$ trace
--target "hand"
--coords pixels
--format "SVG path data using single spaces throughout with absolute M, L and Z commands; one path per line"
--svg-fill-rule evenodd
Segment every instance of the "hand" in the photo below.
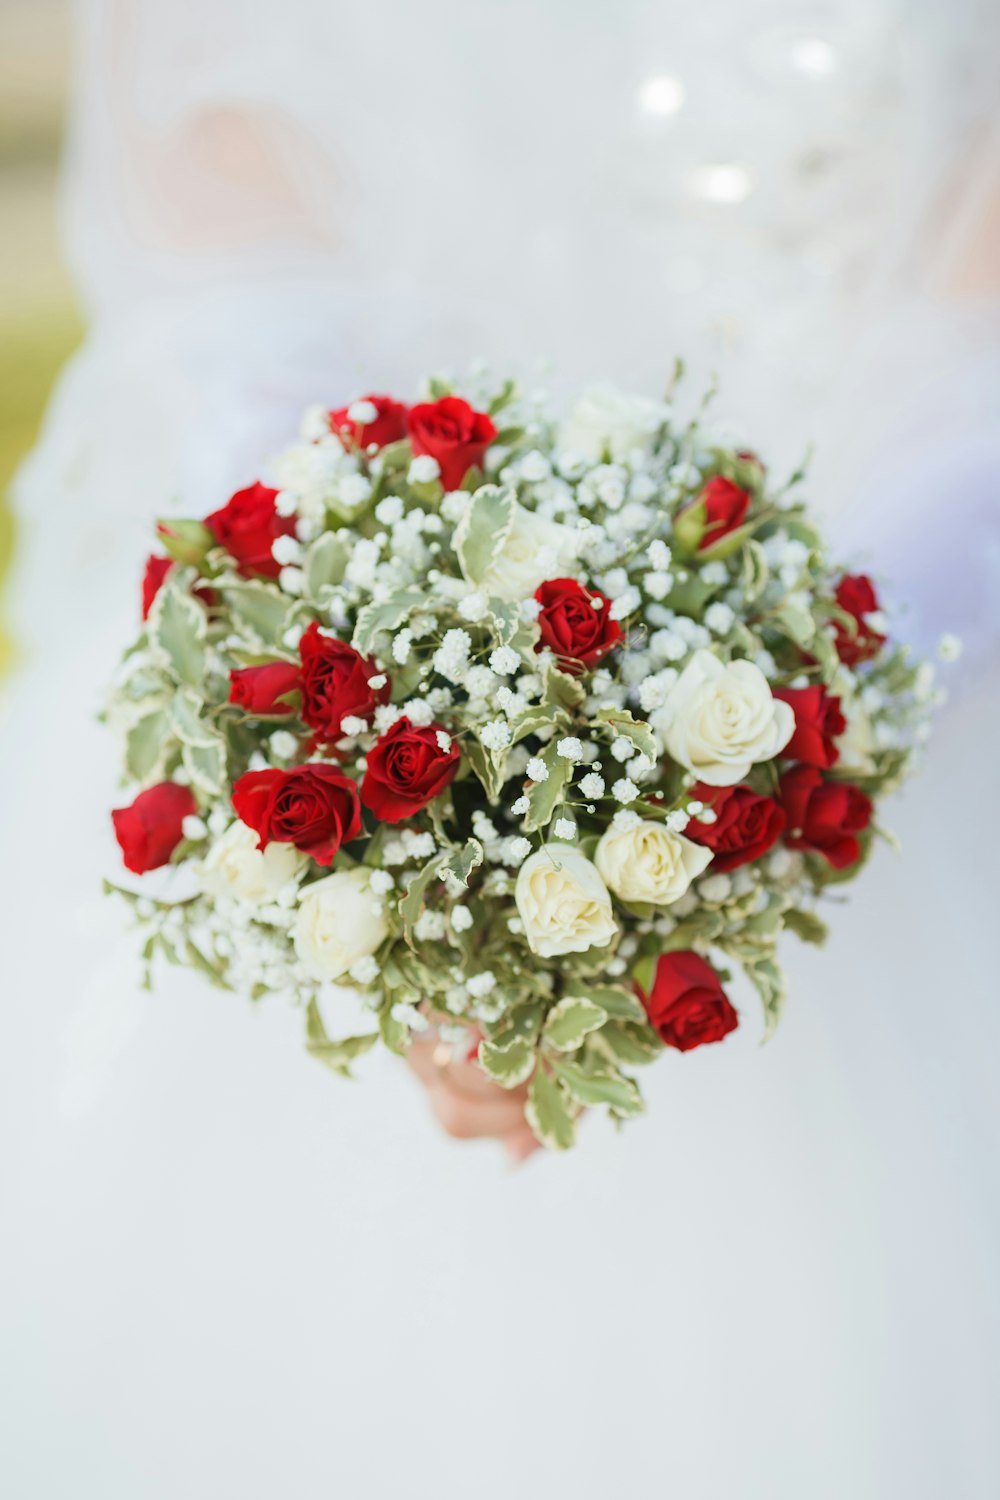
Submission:
M 446 1133 L 456 1139 L 494 1138 L 500 1141 L 513 1164 L 524 1162 L 539 1146 L 523 1114 L 526 1086 L 507 1091 L 490 1080 L 475 1063 L 468 1061 L 461 1046 L 454 1049 L 432 1035 L 414 1038 L 407 1053 L 407 1062 L 428 1092 L 431 1107 L 439 1123 Z

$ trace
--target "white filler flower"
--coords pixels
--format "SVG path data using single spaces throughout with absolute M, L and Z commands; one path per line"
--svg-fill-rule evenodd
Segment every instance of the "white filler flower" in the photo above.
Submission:
M 668 695 L 665 704 L 650 719 L 671 757 L 711 786 L 728 786 L 743 780 L 754 763 L 770 760 L 784 748 L 795 730 L 794 714 L 790 706 L 773 698 L 767 680 L 757 666 L 744 660 L 724 664 L 709 650 L 696 651 Z
M 540 850 L 530 856 L 520 868 L 515 889 L 515 900 L 529 946 L 538 956 L 549 957 L 605 946 L 615 935 L 618 929 L 613 915 L 610 895 L 596 868 L 580 851 L 566 845 L 550 851 Z
M 625 829 L 609 828 L 599 841 L 595 854 L 595 866 L 610 890 L 624 902 L 668 906 L 685 894 L 693 880 L 705 870 L 712 858 L 712 852 L 657 822 L 644 821 Z
M 361 866 L 347 871 L 337 872 L 307 887 L 302 894 L 292 933 L 297 954 L 307 973 L 314 979 L 333 981 L 344 975 L 358 959 L 374 953 L 388 934 L 389 930 L 370 885 L 369 871 Z
M 624 460 L 637 450 L 645 451 L 650 448 L 657 432 L 669 418 L 669 408 L 658 400 L 622 393 L 609 385 L 590 388 L 575 405 L 559 433 L 559 446 L 595 462 L 601 461 L 606 449 L 614 460 Z
M 237 821 L 214 842 L 200 868 L 199 883 L 203 892 L 214 899 L 229 898 L 257 906 L 273 903 L 279 892 L 291 882 L 308 861 L 306 856 L 289 844 L 272 842 L 263 852 L 257 848 L 258 834 L 244 823 Z

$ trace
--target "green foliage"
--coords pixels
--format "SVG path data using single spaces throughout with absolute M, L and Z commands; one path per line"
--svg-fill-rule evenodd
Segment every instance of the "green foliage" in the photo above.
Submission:
M 350 1064 L 371 1049 L 379 1039 L 379 1033 L 375 1032 L 339 1039 L 330 1039 L 326 1032 L 318 1006 L 314 998 L 309 1003 L 307 1010 L 306 1048 L 309 1053 L 341 1076 L 350 1076 Z
M 603 1025 L 608 1018 L 607 1012 L 583 997 L 567 996 L 556 1004 L 548 1014 L 542 1033 L 545 1044 L 559 1051 L 567 1052 L 574 1051 L 581 1046 L 586 1036 Z
M 533 1132 L 541 1144 L 553 1150 L 567 1150 L 575 1143 L 576 1129 L 575 1117 L 558 1083 L 540 1064 L 534 1074 L 525 1108 L 526 1117 Z
M 147 628 L 150 651 L 178 682 L 197 688 L 201 687 L 204 674 L 205 656 L 204 644 L 207 631 L 207 617 L 203 606 L 186 591 L 177 577 L 169 576 L 158 592 L 150 611 Z
M 480 584 L 503 549 L 509 536 L 513 520 L 515 503 L 513 491 L 492 485 L 480 487 L 473 496 L 456 530 L 455 547 L 464 577 L 473 585 Z

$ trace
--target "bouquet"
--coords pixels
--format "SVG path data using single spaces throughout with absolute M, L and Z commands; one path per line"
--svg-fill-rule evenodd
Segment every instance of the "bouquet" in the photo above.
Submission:
M 758 991 L 766 1036 L 780 1017 L 785 991 L 777 950 L 783 932 L 820 944 L 823 895 L 859 873 L 876 832 L 875 805 L 905 774 L 934 700 L 933 669 L 894 643 L 872 579 L 833 567 L 801 497 L 802 470 L 778 485 L 758 457 L 709 427 L 705 404 L 679 419 L 678 371 L 663 401 L 593 389 L 559 422 L 508 382 L 497 388 L 484 373 L 458 391 L 435 379 L 415 406 L 370 394 L 339 410 L 309 409 L 296 443 L 273 462 L 272 483 L 245 487 L 203 520 L 162 520 L 142 584 L 143 629 L 118 672 L 106 715 L 121 737 L 133 801 L 111 815 L 126 868 L 143 878 L 122 891 L 146 928 L 145 963 L 159 953 L 255 998 L 280 992 L 304 1009 L 308 1050 L 340 1074 L 379 1042 L 398 1054 L 429 1025 L 504 1088 L 521 1090 L 530 1127 L 546 1147 L 570 1147 L 583 1110 L 603 1106 L 617 1122 L 643 1109 L 634 1067 L 722 1039 L 741 1021 L 726 990 L 737 963 Z M 346 988 L 361 993 L 370 1020 L 345 1036 Z

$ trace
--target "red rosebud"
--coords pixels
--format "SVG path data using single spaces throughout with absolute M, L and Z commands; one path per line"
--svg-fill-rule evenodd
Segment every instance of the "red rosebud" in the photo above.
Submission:
M 381 448 L 406 436 L 407 426 L 407 407 L 387 395 L 368 395 L 360 399 L 369 403 L 375 408 L 377 415 L 371 422 L 362 424 L 351 421 L 349 405 L 329 412 L 331 428 L 341 439 L 345 447 L 359 447 L 365 449 L 374 446 Z
M 715 823 L 703 823 L 693 818 L 685 830 L 686 836 L 696 843 L 713 851 L 712 872 L 724 873 L 758 859 L 776 843 L 786 825 L 785 812 L 773 799 L 756 793 L 745 785 L 720 788 L 697 784 L 690 795 L 710 806 L 716 815 Z
M 703 529 L 696 545 L 698 552 L 707 550 L 742 525 L 749 510 L 751 499 L 750 493 L 723 476 L 714 476 L 704 486 L 698 496 L 681 508 L 677 515 L 677 520 L 698 505 L 703 509 Z M 693 546 L 693 537 L 688 544 Z
M 373 661 L 362 656 L 350 644 L 325 634 L 314 621 L 303 634 L 300 645 L 302 701 L 301 716 L 321 740 L 331 741 L 340 735 L 342 719 L 352 716 L 370 720 L 376 707 L 387 702 L 392 688 L 388 680 L 380 689 L 371 689 L 368 679 L 381 674 Z
M 280 536 L 293 535 L 295 527 L 294 517 L 280 517 L 274 507 L 277 491 L 258 482 L 234 494 L 224 507 L 206 517 L 204 523 L 212 533 L 217 544 L 226 549 L 233 558 L 241 575 L 277 578 L 282 566 L 272 556 L 273 542 Z
M 839 750 L 835 743 L 836 738 L 845 732 L 847 725 L 841 709 L 839 698 L 828 694 L 821 685 L 814 685 L 801 689 L 780 689 L 774 691 L 773 696 L 791 706 L 795 717 L 795 730 L 791 739 L 781 753 L 783 757 L 822 769 L 830 769 L 839 758 Z
M 840 660 L 852 667 L 874 656 L 885 642 L 886 636 L 874 630 L 865 623 L 865 616 L 878 611 L 880 606 L 873 584 L 867 575 L 846 575 L 838 582 L 834 597 L 838 606 L 854 619 L 857 628 L 853 631 L 841 622 L 835 622 L 835 645 Z
M 290 843 L 324 866 L 330 865 L 341 846 L 356 838 L 362 827 L 357 785 L 337 769 L 324 763 L 310 763 L 287 771 L 269 770 L 245 773 L 233 786 L 232 803 L 238 817 L 259 835 L 259 848 L 263 850 L 272 842 Z
M 585 669 L 592 669 L 623 639 L 619 623 L 609 617 L 610 601 L 598 591 L 585 589 L 574 579 L 559 578 L 545 582 L 537 589 L 534 597 L 542 607 L 537 620 L 542 634 L 536 650 L 549 647 L 557 656 L 563 669 L 577 676 Z
M 702 1044 L 720 1041 L 738 1026 L 738 1016 L 720 985 L 716 972 L 708 962 L 692 950 L 663 953 L 658 961 L 650 996 L 639 992 L 651 1024 L 665 1044 L 681 1051 L 690 1050 Z
M 453 741 L 445 751 L 441 748 L 437 736 L 444 732 L 437 726 L 416 727 L 404 715 L 383 735 L 368 754 L 366 770 L 361 787 L 361 801 L 382 822 L 397 823 L 413 815 L 442 792 L 455 776 L 460 762 L 460 751 Z
M 141 593 L 142 601 L 142 618 L 144 622 L 148 617 L 152 604 L 173 564 L 170 558 L 152 554 L 147 558 L 144 570 Z
M 182 838 L 182 824 L 185 816 L 197 814 L 197 801 L 189 788 L 167 781 L 153 786 L 139 794 L 130 806 L 112 811 L 114 831 L 122 852 L 124 865 L 133 873 L 140 874 L 167 864 L 174 850 Z
M 792 847 L 819 853 L 838 871 L 856 862 L 862 851 L 857 835 L 867 828 L 872 814 L 872 802 L 860 789 L 848 783 L 824 779 L 819 770 L 806 764 L 791 768 L 780 780 L 780 796 L 787 818 L 786 842 Z
M 293 705 L 280 700 L 299 687 L 299 670 L 294 665 L 280 661 L 230 671 L 230 703 L 238 705 L 252 716 L 293 713 Z
M 414 455 L 429 455 L 438 462 L 441 471 L 440 478 L 443 488 L 448 491 L 458 489 L 470 469 L 483 467 L 486 450 L 498 431 L 488 413 L 477 412 L 463 398 L 448 396 L 434 402 L 418 404 L 410 409 L 408 416 L 408 428 Z

